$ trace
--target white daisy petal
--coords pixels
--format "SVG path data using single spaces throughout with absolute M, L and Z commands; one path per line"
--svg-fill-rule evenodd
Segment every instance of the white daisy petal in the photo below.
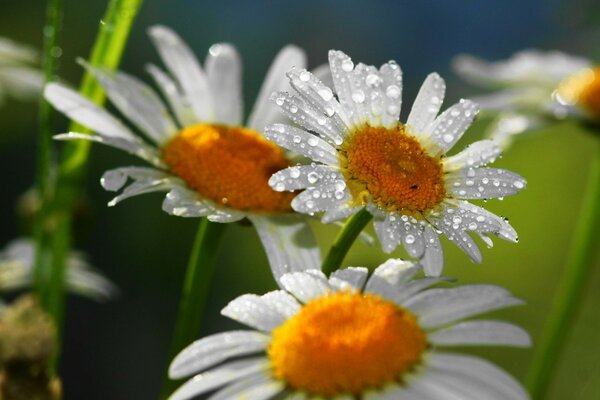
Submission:
M 346 268 L 337 270 L 332 273 L 329 279 L 329 283 L 333 288 L 337 288 L 339 290 L 345 290 L 350 289 L 361 290 L 365 284 L 368 276 L 368 269 L 363 267 L 348 267 Z
M 414 102 L 406 124 L 411 134 L 418 137 L 422 136 L 428 126 L 433 122 L 441 107 L 445 94 L 445 81 L 436 73 L 432 73 L 427 76 L 420 89 Z
M 343 52 L 334 50 L 330 50 L 328 55 L 331 72 L 337 95 L 344 114 L 346 116 L 345 120 L 350 124 L 360 124 L 360 116 L 358 111 L 355 106 L 357 103 L 352 100 L 353 89 L 350 76 L 354 69 L 354 64 L 350 58 Z
M 383 80 L 382 85 L 383 94 L 381 97 L 383 100 L 382 125 L 389 128 L 394 127 L 397 123 L 399 118 L 402 102 L 402 94 L 403 86 L 401 69 L 398 64 L 393 61 L 391 61 L 381 66 L 379 71 L 380 75 Z M 369 80 L 370 76 L 367 76 L 365 79 Z
M 432 328 L 456 321 L 464 318 L 509 306 L 524 304 L 522 300 L 515 298 L 506 289 L 491 285 L 465 285 L 460 287 L 445 289 L 431 289 L 420 293 L 405 301 L 403 305 L 418 315 L 420 325 L 425 328 Z
M 444 204 L 443 209 L 443 224 L 447 226 L 451 226 L 453 230 L 464 231 L 469 230 L 481 234 L 486 234 L 491 233 L 505 240 L 514 242 L 518 241 L 517 233 L 505 219 L 501 218 L 482 208 L 474 205 L 465 201 L 462 201 L 454 205 Z M 441 226 L 441 222 L 436 224 Z
M 286 273 L 318 268 L 321 264 L 321 254 L 312 231 L 304 219 L 292 215 L 288 216 L 265 217 L 261 216 L 249 216 L 255 227 L 268 257 L 272 272 L 277 282 Z
M 266 293 L 262 296 L 263 300 L 276 310 L 282 315 L 289 319 L 293 316 L 299 311 L 301 307 L 297 300 L 292 296 L 286 292 L 282 290 L 277 290 Z
M 329 122 L 334 128 L 329 138 L 334 144 L 338 145 L 342 143 L 343 138 L 348 132 L 348 127 L 349 121 L 347 121 L 340 105 L 335 98 L 333 91 L 331 87 L 325 84 L 315 76 L 306 70 L 293 70 L 287 73 L 291 85 L 302 97 L 310 105 L 328 118 Z M 328 66 L 325 66 L 330 80 L 331 77 Z
M 244 378 L 252 375 L 269 367 L 267 359 L 263 357 L 230 362 L 207 372 L 196 376 L 189 380 L 173 393 L 168 400 L 184 400 L 191 399 L 199 395 L 218 388 L 235 380 Z
M 194 112 L 191 106 L 178 86 L 171 77 L 155 65 L 150 64 L 145 67 L 153 78 L 156 84 L 159 88 L 162 94 L 167 100 L 169 105 L 177 118 L 180 126 L 187 126 L 192 125 L 197 122 Z
M 123 189 L 120 195 L 117 196 L 108 202 L 108 206 L 111 207 L 126 199 L 143 194 L 155 192 L 161 192 L 168 191 L 181 184 L 176 180 L 170 177 L 169 178 L 159 179 L 152 178 L 135 180 Z M 136 179 L 135 175 L 129 175 L 130 178 Z M 113 172 L 113 170 L 106 172 L 109 174 Z
M 192 343 L 180 352 L 171 363 L 169 369 L 169 377 L 172 379 L 179 379 L 197 373 L 231 358 L 254 353 L 264 350 L 269 344 L 271 337 L 262 333 L 254 331 L 231 331 L 220 333 L 205 337 Z
M 516 194 L 520 190 L 524 189 L 526 185 L 526 181 L 519 175 L 513 172 L 507 170 L 494 168 L 467 168 L 445 175 L 446 189 L 457 198 L 466 199 L 495 198 L 508 196 Z
M 292 201 L 291 205 L 294 210 L 301 213 L 312 214 L 316 212 L 325 211 L 337 205 L 346 202 L 351 199 L 349 192 L 346 188 L 339 190 L 334 184 L 329 186 L 312 187 L 305 190 L 295 197 Z
M 475 241 L 469 235 L 462 226 L 462 224 L 450 223 L 451 224 L 443 223 L 439 223 L 435 225 L 445 236 L 462 250 L 470 257 L 472 261 L 478 264 L 482 262 L 482 255 L 480 250 Z M 446 216 L 445 222 L 448 222 L 448 218 L 452 216 Z M 456 216 L 451 218 L 457 218 Z
M 68 133 L 60 134 L 53 136 L 53 139 L 58 140 L 86 140 L 102 144 L 116 148 L 139 157 L 159 168 L 166 168 L 166 166 L 160 157 L 158 151 L 154 148 L 138 140 L 129 139 L 92 134 L 70 132 Z
M 424 230 L 424 226 L 413 218 L 397 213 L 387 213 L 383 220 L 376 218 L 374 221 L 374 226 L 382 245 L 383 250 L 387 253 L 391 252 L 397 247 L 399 243 L 403 244 L 410 256 L 414 258 L 421 257 L 425 249 Z
M 259 132 L 263 132 L 266 126 L 274 122 L 279 114 L 276 108 L 271 105 L 268 100 L 272 93 L 277 91 L 286 90 L 290 87 L 284 74 L 294 67 L 300 69 L 305 68 L 306 64 L 306 57 L 304 51 L 297 47 L 289 44 L 278 53 L 270 67 L 253 108 L 248 119 L 247 126 Z
M 282 314 L 275 308 L 270 305 L 270 303 L 259 296 L 250 294 L 245 294 L 231 301 L 226 307 L 221 310 L 221 314 L 229 318 L 251 327 L 255 328 L 262 331 L 269 332 L 276 327 L 282 324 L 286 320 L 286 316 Z
M 142 131 L 156 143 L 161 144 L 168 140 L 177 130 L 175 125 L 163 103 L 152 89 L 147 85 L 134 77 L 118 71 L 109 71 L 94 67 L 82 61 L 83 66 L 97 79 L 104 89 L 112 103 L 132 122 Z
M 419 262 L 423 265 L 425 273 L 428 276 L 436 277 L 440 275 L 443 267 L 443 252 L 440 240 L 437 234 L 430 226 L 426 226 L 424 232 L 425 250 L 422 258 Z
M 444 170 L 446 173 L 466 168 L 476 168 L 495 161 L 501 155 L 501 150 L 493 140 L 481 140 L 468 145 L 463 151 L 453 156 L 443 159 Z
M 437 331 L 428 334 L 429 341 L 437 345 L 449 346 L 462 345 L 501 345 L 523 347 L 529 347 L 531 344 L 531 340 L 527 332 L 518 326 L 509 323 L 498 321 L 478 320 L 476 321 L 465 321 Z
M 400 305 L 402 305 L 408 299 L 427 288 L 438 283 L 452 281 L 452 278 L 442 277 L 424 277 L 426 278 L 417 279 L 407 282 L 396 285 L 396 290 L 398 291 L 398 295 L 395 297 L 395 301 Z
M 367 123 L 372 126 L 376 126 L 382 124 L 382 119 L 386 114 L 384 103 L 383 93 L 380 88 L 382 84 L 382 79 L 377 69 L 373 66 L 368 66 L 359 62 L 351 73 L 347 74 L 350 84 L 351 89 L 350 98 L 348 102 L 352 104 L 355 111 L 355 125 Z
M 364 291 L 377 294 L 384 298 L 399 304 L 402 298 L 402 294 L 398 289 L 403 283 L 408 281 L 421 270 L 421 267 L 417 264 L 399 259 L 390 259 L 377 267 L 367 282 Z
M 242 124 L 243 112 L 242 79 L 241 76 L 242 68 L 240 56 L 237 51 L 232 45 L 225 43 L 211 45 L 205 63 L 206 72 L 211 90 L 215 111 L 215 122 L 218 122 L 231 125 L 238 125 Z
M 289 273 L 281 277 L 280 282 L 285 289 L 301 301 L 305 303 L 315 298 L 320 297 L 331 291 L 331 288 L 325 276 L 321 271 L 313 270 L 314 274 L 310 274 L 306 272 Z
M 458 103 L 452 106 L 441 114 L 430 126 L 427 130 L 430 134 L 432 139 L 440 150 L 430 149 L 430 155 L 435 156 L 442 154 L 451 149 L 454 145 L 462 136 L 466 130 L 471 124 L 480 109 L 477 104 L 469 100 L 461 99 Z
M 334 184 L 345 185 L 344 177 L 340 172 L 327 166 L 321 165 L 298 165 L 278 171 L 269 180 L 269 185 L 276 191 L 293 191 L 324 184 Z
M 239 221 L 243 219 L 247 216 L 245 213 L 241 212 L 231 209 L 227 209 L 214 207 L 213 213 L 207 215 L 207 219 L 212 222 L 223 223 L 229 223 Z
M 186 99 L 190 103 L 198 121 L 212 121 L 214 116 L 214 109 L 209 82 L 207 77 L 193 53 L 175 32 L 168 28 L 163 26 L 154 26 L 149 29 L 149 34 L 152 39 L 163 62 L 167 67 L 169 71 L 177 81 Z
M 340 145 L 343 141 L 339 134 L 339 130 L 333 123 L 333 121 L 317 109 L 297 96 L 292 95 L 286 92 L 274 92 L 270 98 L 271 102 L 280 109 L 285 116 L 293 122 L 311 132 L 315 133 L 333 145 Z
M 363 208 L 363 206 L 353 206 L 348 203 L 341 203 L 333 206 L 326 210 L 321 219 L 322 223 L 326 224 L 345 219 L 355 214 Z
M 89 268 L 83 269 L 70 266 L 66 274 L 66 283 L 69 290 L 75 293 L 86 296 L 96 301 L 103 302 L 115 297 L 119 291 L 117 287 L 109 280 L 97 272 Z
M 301 154 L 314 160 L 326 164 L 334 166 L 339 166 L 337 151 L 329 143 L 315 135 L 300 129 L 288 125 L 280 124 L 274 124 L 266 127 L 264 133 L 265 137 L 282 147 L 294 152 Z
M 448 376 L 455 376 L 459 375 L 470 380 L 473 386 L 477 385 L 480 389 L 479 393 L 485 394 L 486 398 L 489 396 L 490 400 L 505 400 L 503 399 L 526 400 L 530 398 L 523 388 L 515 379 L 499 368 L 485 360 L 471 356 L 446 353 L 437 353 L 428 360 L 431 367 L 441 371 Z
M 177 186 L 170 190 L 165 197 L 162 204 L 162 210 L 171 215 L 182 217 L 201 217 L 214 214 L 217 210 L 205 201 L 200 201 L 198 198 L 197 193 L 188 189 L 182 185 L 183 186 Z
M 143 167 L 121 167 L 106 171 L 103 175 L 100 181 L 103 188 L 108 191 L 118 191 L 126 184 L 128 179 L 131 179 L 135 181 L 154 181 L 166 179 L 172 177 L 168 173 L 151 168 Z
M 53 105 L 58 110 L 70 118 L 78 122 L 96 132 L 106 137 L 119 138 L 134 142 L 139 141 L 136 137 L 124 124 L 109 113 L 75 91 L 61 84 L 55 83 L 50 83 L 45 86 L 44 95 L 45 99 Z
M 438 373 L 429 369 L 421 372 L 420 376 L 413 378 L 402 392 L 398 392 L 398 394 L 406 395 L 409 399 L 412 398 L 420 400 L 482 400 L 471 396 L 462 387 L 450 384 L 438 378 Z
M 323 63 L 314 68 L 311 72 L 313 76 L 325 86 L 333 90 L 334 86 L 330 68 L 328 63 Z
M 459 400 L 479 400 L 483 398 L 491 400 L 499 399 L 496 393 L 486 390 L 487 388 L 479 382 L 475 382 L 467 376 L 459 374 L 447 374 L 434 368 L 432 368 L 426 371 L 421 381 L 417 385 L 432 392 L 427 398 L 444 400 L 448 398 Z
M 284 390 L 285 386 L 283 382 L 276 380 L 264 371 L 262 371 L 246 377 L 222 389 L 208 398 L 207 400 L 263 400 L 271 398 Z

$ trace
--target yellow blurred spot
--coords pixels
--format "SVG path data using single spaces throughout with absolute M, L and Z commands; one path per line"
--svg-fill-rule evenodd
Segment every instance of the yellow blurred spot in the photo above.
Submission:
M 560 84 L 557 92 L 559 101 L 564 103 L 578 105 L 594 119 L 600 120 L 600 67 L 597 67 L 584 70 L 567 78 Z

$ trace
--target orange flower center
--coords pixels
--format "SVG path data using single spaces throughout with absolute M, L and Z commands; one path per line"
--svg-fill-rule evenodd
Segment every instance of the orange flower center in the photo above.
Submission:
M 414 316 L 398 306 L 376 295 L 346 292 L 337 292 L 309 302 L 298 313 L 272 332 L 273 337 L 268 352 L 275 378 L 285 381 L 292 389 L 305 391 L 312 395 L 331 396 L 348 393 L 358 395 L 368 388 L 379 388 L 389 382 L 400 380 L 403 374 L 418 364 L 427 346 L 425 334 L 418 325 Z
M 596 67 L 592 69 L 586 69 L 565 79 L 558 88 L 558 93 L 563 100 L 569 103 L 579 105 L 595 119 L 600 121 L 600 67 Z
M 399 211 L 420 218 L 424 212 L 432 209 L 442 202 L 446 194 L 444 185 L 442 164 L 438 158 L 431 157 L 415 138 L 407 134 L 402 124 L 394 128 L 374 127 L 363 125 L 352 132 L 343 143 L 340 158 L 343 173 L 357 205 L 365 205 L 369 198 L 376 204 L 390 211 Z
M 268 180 L 272 174 L 290 165 L 281 149 L 256 132 L 247 128 L 218 125 L 200 124 L 185 128 L 170 140 L 163 148 L 163 158 L 173 173 L 181 178 L 203 198 L 211 200 L 216 203 L 238 210 L 270 213 L 291 211 L 290 203 L 295 193 L 275 192 L 268 186 Z

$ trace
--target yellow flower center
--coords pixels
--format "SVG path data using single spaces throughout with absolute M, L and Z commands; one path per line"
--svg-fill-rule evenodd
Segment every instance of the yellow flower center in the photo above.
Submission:
M 219 125 L 200 124 L 185 128 L 170 140 L 163 148 L 163 158 L 173 173 L 181 178 L 203 198 L 237 210 L 260 212 L 286 212 L 291 210 L 290 204 L 295 193 L 275 192 L 268 186 L 268 180 L 272 174 L 290 165 L 281 149 L 253 130 L 241 127 L 234 127 Z
M 330 396 L 346 393 L 358 395 L 368 388 L 379 388 L 389 382 L 400 380 L 403 374 L 419 363 L 427 345 L 425 334 L 418 325 L 413 315 L 394 304 L 375 295 L 347 292 L 337 292 L 309 302 L 296 315 L 274 330 L 268 352 L 275 378 L 285 381 L 292 389 L 305 391 L 313 395 Z
M 560 98 L 568 103 L 579 105 L 595 119 L 600 120 L 600 67 L 596 67 L 592 69 L 586 69 L 565 79 L 559 87 L 558 92 Z
M 415 138 L 407 134 L 404 126 L 400 124 L 394 128 L 374 127 L 364 125 L 354 130 L 344 141 L 340 154 L 340 163 L 349 188 L 357 205 L 365 205 L 369 197 L 376 204 L 390 211 L 399 211 L 421 219 L 424 212 L 432 209 L 442 202 L 446 194 L 444 185 L 442 164 L 438 158 L 431 157 Z

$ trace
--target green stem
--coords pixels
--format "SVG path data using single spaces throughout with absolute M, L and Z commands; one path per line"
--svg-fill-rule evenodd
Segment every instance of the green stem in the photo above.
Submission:
M 340 268 L 342 262 L 353 243 L 372 218 L 372 215 L 365 209 L 363 209 L 348 219 L 341 231 L 338 234 L 332 246 L 323 263 L 322 271 L 327 275 L 328 275 Z
M 594 266 L 594 258 L 597 248 L 600 223 L 600 145 L 596 144 L 596 153 L 592 164 L 585 196 L 570 252 L 568 258 L 564 274 L 557 292 L 556 302 L 552 310 L 542 337 L 537 347 L 528 378 L 528 386 L 532 399 L 537 400 L 545 399 L 549 384 L 552 380 L 560 357 L 565 345 L 584 295 L 587 281 Z
M 67 142 L 64 147 L 57 171 L 56 186 L 50 199 L 44 199 L 41 214 L 44 219 L 41 223 L 43 236 L 37 242 L 49 247 L 37 250 L 40 255 L 49 255 L 38 259 L 48 260 L 43 271 L 50 270 L 49 283 L 45 303 L 56 324 L 58 334 L 60 333 L 64 310 L 65 269 L 70 247 L 72 214 L 82 190 L 90 144 L 86 141 Z M 100 28 L 89 60 L 90 64 L 114 70 L 120 61 L 131 28 L 143 0 L 110 0 L 106 13 L 100 24 Z M 100 105 L 105 101 L 105 95 L 100 86 L 89 73 L 85 72 L 79 92 L 84 96 Z M 88 132 L 87 130 L 75 123 L 71 123 L 70 131 Z M 59 343 L 61 336 L 57 336 Z M 56 355 L 55 362 L 59 359 Z
M 39 130 L 37 156 L 36 192 L 42 204 L 48 201 L 52 194 L 53 186 L 52 174 L 53 164 L 53 147 L 52 140 L 54 116 L 54 111 L 50 104 L 41 95 L 39 110 Z M 43 31 L 44 39 L 43 66 L 45 83 L 54 81 L 58 70 L 60 51 L 60 34 L 62 25 L 63 5 L 62 0 L 48 0 L 47 6 L 46 23 Z M 38 298 L 42 306 L 46 306 L 46 290 L 48 286 L 48 268 L 49 262 L 47 249 L 48 247 L 47 238 L 44 234 L 45 224 L 45 210 L 42 206 L 35 215 L 34 234 L 36 241 L 36 253 L 34 273 L 34 284 Z
M 184 348 L 198 338 L 200 328 L 212 278 L 215 268 L 219 248 L 227 224 L 215 223 L 203 219 L 200 223 L 190 255 L 185 277 L 169 355 L 169 363 Z M 161 398 L 167 398 L 176 387 L 178 383 L 166 377 L 162 390 Z

